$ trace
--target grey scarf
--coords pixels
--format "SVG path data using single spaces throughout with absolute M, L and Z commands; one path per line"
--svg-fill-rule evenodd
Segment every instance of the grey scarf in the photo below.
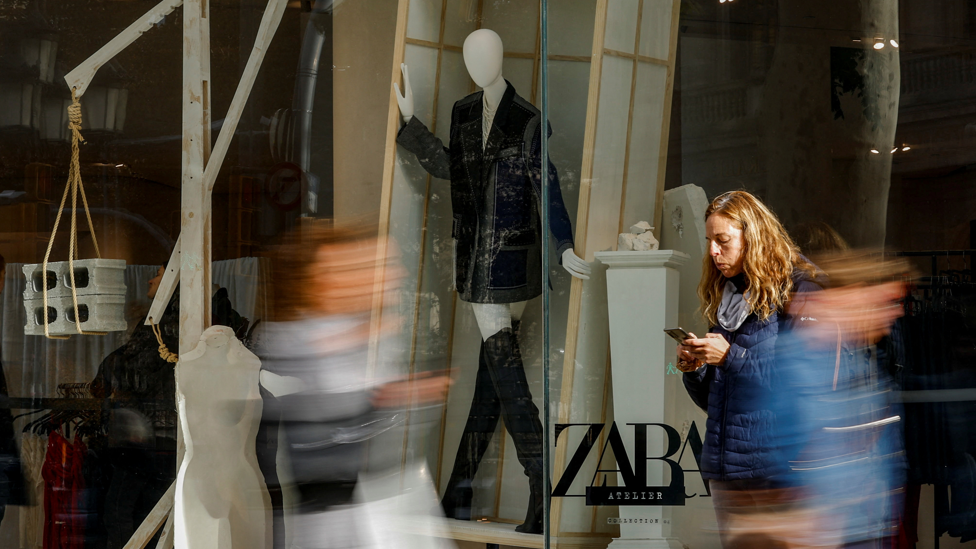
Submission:
M 748 292 L 741 294 L 736 293 L 736 287 L 731 281 L 727 281 L 723 291 L 722 298 L 718 308 L 717 315 L 718 322 L 721 327 L 730 332 L 736 331 L 743 323 L 752 311 L 750 305 L 746 299 Z

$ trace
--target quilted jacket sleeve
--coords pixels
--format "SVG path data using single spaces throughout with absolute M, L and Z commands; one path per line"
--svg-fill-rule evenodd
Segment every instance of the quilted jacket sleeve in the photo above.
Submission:
M 714 366 L 710 365 L 706 366 L 695 371 L 691 372 L 687 372 L 683 374 L 683 383 L 692 400 L 698 407 L 707 412 L 708 407 L 709 385 L 714 375 Z
M 541 192 L 543 179 L 547 180 L 549 205 L 549 227 L 555 241 L 556 254 L 561 265 L 562 253 L 567 249 L 574 248 L 574 243 L 571 222 L 562 197 L 557 170 L 550 160 L 546 159 L 547 169 L 545 179 L 542 172 L 540 118 L 536 116 L 526 129 L 526 135 L 532 136 L 524 141 L 524 154 L 533 186 L 541 205 Z M 552 133 L 551 126 L 548 130 L 548 136 Z
M 450 164 L 449 151 L 442 141 L 433 134 L 417 117 L 413 116 L 408 123 L 401 128 L 397 136 L 397 143 L 409 152 L 413 153 L 426 171 L 436 178 L 450 180 Z

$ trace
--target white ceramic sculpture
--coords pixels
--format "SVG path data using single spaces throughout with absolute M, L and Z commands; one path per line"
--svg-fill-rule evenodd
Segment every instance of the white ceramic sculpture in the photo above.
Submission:
M 215 326 L 206 330 L 194 350 L 181 356 L 177 370 L 179 411 L 186 450 L 177 480 L 175 512 L 175 546 L 191 549 L 258 549 L 264 547 L 270 500 L 256 460 L 255 437 L 260 423 L 262 404 L 258 387 L 260 360 L 237 340 L 232 329 L 224 326 Z
M 621 233 L 618 237 L 618 251 L 649 251 L 659 249 L 659 243 L 652 233 L 653 228 L 645 220 L 631 226 L 628 233 Z

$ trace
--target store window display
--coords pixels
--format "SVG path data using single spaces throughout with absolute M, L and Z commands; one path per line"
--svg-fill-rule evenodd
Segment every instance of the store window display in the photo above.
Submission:
M 261 362 L 236 338 L 233 328 L 215 324 L 203 333 L 196 348 L 182 356 L 180 362 L 181 382 L 179 390 L 180 409 L 185 420 L 181 425 L 187 449 L 178 476 L 175 503 L 175 515 L 187 521 L 187 527 L 176 531 L 176 546 L 190 548 L 238 548 L 259 549 L 264 546 L 265 530 L 270 518 L 271 502 L 258 465 L 254 441 L 261 419 L 262 405 L 258 388 L 258 372 Z
M 442 503 L 448 516 L 463 520 L 471 519 L 472 481 L 501 417 L 514 440 L 519 460 L 530 482 L 530 502 L 524 523 L 515 529 L 520 532 L 542 533 L 542 507 L 546 499 L 543 492 L 542 425 L 526 379 L 518 340 L 520 320 L 527 301 L 543 292 L 542 252 L 546 229 L 551 230 L 562 265 L 574 277 L 589 279 L 590 266 L 573 252 L 572 226 L 563 201 L 555 167 L 545 158 L 545 173 L 541 156 L 541 116 L 537 108 L 520 96 L 502 74 L 504 48 L 498 33 L 481 28 L 464 39 L 463 60 L 471 78 L 482 90 L 458 100 L 453 106 L 448 147 L 415 116 L 408 67 L 402 64 L 403 93 L 395 82 L 399 109 L 405 124 L 397 136 L 397 143 L 416 156 L 426 171 L 436 178 L 450 180 L 453 215 L 454 281 L 461 300 L 471 304 L 483 339 L 474 397 Z M 541 207 L 549 207 L 549 227 L 541 228 Z M 542 185 L 548 185 L 549 205 L 542 205 Z
M 25 480 L 15 439 L 13 424 L 13 417 L 9 409 L 0 409 L 0 520 L 2 520 L 8 505 L 21 505 L 29 503 L 25 490 Z M 0 398 L 6 398 L 8 394 L 6 376 L 0 361 Z M 6 275 L 6 261 L 0 254 L 0 296 L 2 296 Z
M 122 548 L 176 478 L 177 426 L 175 364 L 162 356 L 160 348 L 177 349 L 179 334 L 179 292 L 178 288 L 155 326 L 139 323 L 125 344 L 114 351 L 103 360 L 89 387 L 93 397 L 106 399 L 110 410 L 103 420 L 106 437 L 96 444 L 105 453 L 107 465 L 107 490 L 104 496 L 104 533 L 109 549 Z M 232 308 L 226 288 L 215 288 L 212 301 L 213 323 L 232 327 L 242 337 L 249 323 Z M 155 277 L 149 280 L 147 297 L 154 298 L 165 268 L 160 266 Z M 96 437 L 102 439 L 100 431 Z

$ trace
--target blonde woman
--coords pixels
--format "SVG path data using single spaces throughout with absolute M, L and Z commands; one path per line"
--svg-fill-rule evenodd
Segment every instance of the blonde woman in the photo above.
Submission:
M 803 257 L 775 215 L 753 195 L 743 191 L 731 191 L 716 197 L 706 210 L 706 235 L 709 253 L 703 260 L 703 273 L 698 289 L 703 315 L 711 328 L 704 337 L 693 336 L 678 347 L 679 368 L 685 372 L 683 381 L 693 401 L 707 413 L 706 432 L 701 460 L 701 475 L 709 481 L 725 546 L 729 513 L 772 503 L 784 496 L 775 478 L 786 469 L 773 441 L 773 413 L 765 408 L 776 364 L 775 351 L 778 334 L 805 317 L 796 314 L 801 300 L 796 295 L 822 289 L 814 280 L 817 269 Z M 792 301 L 791 316 L 785 313 Z

